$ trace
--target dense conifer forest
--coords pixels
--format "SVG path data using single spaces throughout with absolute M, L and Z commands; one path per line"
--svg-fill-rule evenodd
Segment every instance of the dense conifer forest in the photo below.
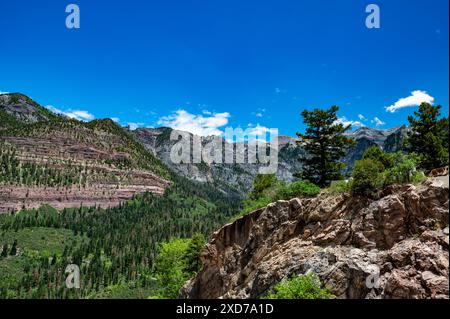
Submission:
M 4 251 L 0 259 L 0 298 L 78 298 L 113 297 L 147 298 L 157 294 L 160 288 L 154 266 L 159 244 L 168 241 L 172 238 L 189 238 L 198 233 L 208 236 L 238 211 L 240 207 L 238 198 L 230 198 L 214 191 L 212 185 L 199 184 L 174 176 L 174 185 L 161 196 L 156 196 L 148 193 L 141 195 L 118 207 L 109 209 L 86 208 L 66 209 L 60 212 L 45 206 L 37 210 L 23 211 L 16 215 L 0 215 L 0 244 Z M 67 289 L 65 283 L 66 277 L 65 270 L 68 264 L 79 264 L 81 272 L 81 289 Z M 42 247 L 30 247 L 28 240 L 20 240 L 20 234 L 25 231 L 29 233 L 37 232 L 44 243 Z M 53 231 L 65 235 L 63 240 L 48 235 Z

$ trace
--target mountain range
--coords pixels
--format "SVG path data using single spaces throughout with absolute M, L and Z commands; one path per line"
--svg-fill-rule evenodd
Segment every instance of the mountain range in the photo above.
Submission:
M 262 164 L 208 164 L 204 162 L 197 164 L 174 164 L 170 158 L 171 147 L 177 142 L 170 140 L 172 129 L 167 127 L 155 128 L 140 128 L 133 130 L 120 126 L 110 119 L 102 119 L 84 122 L 53 113 L 23 94 L 2 94 L 0 98 L 0 147 L 3 168 L 0 184 L 0 211 L 9 211 L 24 208 L 38 208 L 42 203 L 47 203 L 59 209 L 67 207 L 76 207 L 81 205 L 106 207 L 115 206 L 139 193 L 149 191 L 160 195 L 171 182 L 168 177 L 172 171 L 181 176 L 200 182 L 210 184 L 222 192 L 233 193 L 243 196 L 251 189 L 252 183 Z M 409 128 L 402 126 L 393 129 L 383 130 L 363 127 L 346 134 L 356 139 L 357 145 L 351 148 L 343 160 L 347 165 L 346 174 L 351 168 L 355 160 L 359 159 L 367 148 L 376 145 L 391 153 L 400 149 Z M 276 175 L 280 180 L 288 182 L 295 180 L 294 174 L 301 170 L 301 164 L 298 159 L 304 152 L 298 138 L 287 136 L 278 136 L 278 167 Z M 207 137 L 203 141 L 210 139 L 214 137 Z
M 201 182 L 214 182 L 234 187 L 239 191 L 244 192 L 248 192 L 256 175 L 258 174 L 259 168 L 263 164 L 234 163 L 236 164 L 213 164 L 209 165 L 205 163 L 195 164 L 173 164 L 170 158 L 171 147 L 177 142 L 169 140 L 173 129 L 164 127 L 162 128 L 139 128 L 130 132 L 134 137 L 145 145 L 147 149 L 151 150 L 154 155 L 177 173 Z M 343 160 L 347 166 L 345 172 L 348 173 L 356 160 L 360 159 L 365 150 L 372 146 L 376 145 L 388 152 L 394 152 L 401 149 L 408 130 L 407 126 L 401 126 L 392 129 L 382 130 L 365 127 L 360 128 L 353 132 L 345 134 L 356 139 L 357 145 L 351 148 Z M 278 136 L 278 169 L 276 174 L 279 179 L 287 182 L 291 182 L 296 179 L 294 175 L 301 170 L 301 163 L 298 158 L 305 152 L 300 144 L 299 146 L 300 139 L 288 136 Z
M 262 204 L 245 212 L 245 199 L 262 164 L 173 164 L 170 154 L 176 141 L 170 139 L 173 132 L 195 137 L 187 132 L 179 132 L 167 127 L 130 130 L 107 118 L 84 122 L 54 113 L 22 94 L 2 94 L 0 101 L 0 298 L 146 298 L 153 296 L 191 298 L 262 298 L 284 279 L 314 272 L 336 298 L 448 298 L 448 167 L 434 170 L 421 183 L 387 186 L 376 199 L 343 191 L 335 193 L 330 189 L 319 189 L 315 196 L 300 195 Z M 356 142 L 343 159 L 347 166 L 345 176 L 367 148 L 376 145 L 388 152 L 401 151 L 408 128 L 404 126 L 386 130 L 363 127 L 348 133 Z M 278 179 L 288 182 L 296 180 L 294 174 L 302 169 L 299 159 L 304 150 L 298 137 L 280 136 L 278 140 Z M 68 263 L 81 265 L 83 284 L 80 290 L 65 289 L 65 268 Z M 170 270 L 189 257 L 180 251 L 193 252 L 198 271 L 179 268 L 182 274 L 174 275 Z M 367 278 L 373 277 L 375 268 L 378 286 L 367 285 Z M 220 137 L 202 137 L 202 144 Z M 210 241 L 206 246 L 199 236 L 203 236 Z

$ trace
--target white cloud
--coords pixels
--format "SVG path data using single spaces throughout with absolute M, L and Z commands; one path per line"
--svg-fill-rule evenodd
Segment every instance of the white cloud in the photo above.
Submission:
M 395 104 L 388 106 L 385 107 L 386 111 L 393 113 L 402 108 L 409 107 L 417 106 L 424 102 L 432 104 L 434 101 L 434 97 L 430 96 L 426 91 L 416 90 L 412 92 L 410 96 L 403 98 L 399 99 Z
M 121 122 L 120 121 L 120 118 L 116 117 L 112 117 L 111 120 L 117 123 Z
M 69 117 L 78 119 L 83 120 L 90 120 L 94 119 L 94 116 L 87 111 L 79 110 L 73 110 L 75 111 L 70 111 L 66 113 Z
M 256 136 L 257 136 L 260 138 L 264 138 L 266 135 L 267 134 L 277 135 L 278 131 L 277 129 L 270 129 L 264 126 L 262 126 L 259 124 L 255 125 L 257 126 L 250 126 L 249 129 L 249 135 Z
M 382 126 L 386 124 L 386 123 L 381 120 L 377 117 L 373 117 L 375 118 L 372 121 L 371 119 L 371 123 L 375 124 L 377 126 Z
M 259 118 L 260 118 L 264 117 L 265 112 L 266 114 L 266 109 L 264 108 L 259 108 L 255 111 L 257 112 L 252 112 L 252 114 Z
M 344 127 L 350 125 L 353 127 L 361 127 L 365 126 L 362 122 L 358 121 L 349 120 L 344 116 L 338 118 L 335 123 L 340 124 L 342 124 Z
M 63 111 L 51 105 L 49 105 L 45 107 L 54 113 L 63 115 L 72 119 L 76 119 L 82 121 L 88 121 L 92 120 L 96 117 L 87 111 L 81 110 L 71 110 L 71 109 Z
M 275 87 L 275 93 L 278 94 L 286 94 L 287 92 L 287 90 L 286 89 L 282 89 L 277 87 L 276 89 Z
M 0 91 L 0 95 L 7 94 L 9 94 L 9 92 L 6 92 Z
M 170 115 L 160 118 L 157 123 L 159 125 L 170 127 L 177 130 L 186 131 L 199 136 L 222 135 L 222 132 L 220 128 L 228 124 L 229 117 L 231 116 L 229 112 L 211 114 L 210 116 L 206 116 L 193 114 L 181 109 Z
M 365 121 L 366 119 L 364 115 L 360 114 L 359 113 L 358 117 L 361 121 Z
M 278 129 L 272 128 L 268 128 L 259 124 L 254 125 L 253 123 L 249 123 L 246 129 L 243 129 L 243 136 L 227 136 L 228 131 L 224 136 L 225 140 L 230 143 L 237 142 L 243 143 L 247 141 L 250 142 L 267 143 L 272 139 L 278 136 L 279 132 Z

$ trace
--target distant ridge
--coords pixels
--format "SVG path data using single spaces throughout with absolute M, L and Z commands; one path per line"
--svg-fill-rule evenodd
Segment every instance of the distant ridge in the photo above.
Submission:
M 129 151 L 140 157 L 147 152 L 157 159 L 146 156 L 147 160 L 140 159 L 133 165 L 145 165 L 141 168 L 149 169 L 160 175 L 164 175 L 164 169 L 159 161 L 181 176 L 197 181 L 216 183 L 220 189 L 232 189 L 245 194 L 251 187 L 254 178 L 258 173 L 260 164 L 215 164 L 209 165 L 205 163 L 195 164 L 173 164 L 170 158 L 170 152 L 174 142 L 170 140 L 170 135 L 173 129 L 167 127 L 153 128 L 139 128 L 135 130 L 120 126 L 110 119 L 99 119 L 88 122 L 83 122 L 68 118 L 50 111 L 23 94 L 14 93 L 0 95 L 0 135 L 9 135 L 5 133 L 23 125 L 34 127 L 41 125 L 40 130 L 48 130 L 48 125 L 58 123 L 56 131 L 61 133 L 59 138 L 68 138 L 73 140 L 74 136 L 66 136 L 75 134 L 91 146 L 103 140 L 90 133 L 95 132 L 106 132 L 108 136 L 115 136 L 119 144 L 125 142 Z M 379 129 L 367 127 L 362 127 L 345 134 L 356 139 L 357 145 L 350 150 L 343 160 L 347 165 L 345 172 L 349 172 L 356 160 L 360 159 L 363 153 L 367 148 L 376 145 L 388 152 L 394 152 L 401 149 L 408 129 L 405 125 L 389 129 Z M 282 181 L 295 181 L 294 174 L 301 170 L 301 163 L 297 160 L 304 152 L 303 148 L 297 144 L 298 137 L 279 136 L 279 164 L 276 176 Z M 136 157 L 130 154 L 123 158 L 123 164 L 128 165 L 127 161 Z M 109 145 L 115 153 L 120 154 L 117 150 L 122 149 L 121 147 Z M 22 136 L 23 132 L 17 129 L 13 136 Z M 68 126 L 72 127 L 71 133 L 62 133 Z M 90 134 L 81 133 L 87 130 Z M 144 163 L 149 160 L 149 166 Z M 49 137 L 39 136 L 44 139 Z M 112 150 L 108 149 L 106 154 Z

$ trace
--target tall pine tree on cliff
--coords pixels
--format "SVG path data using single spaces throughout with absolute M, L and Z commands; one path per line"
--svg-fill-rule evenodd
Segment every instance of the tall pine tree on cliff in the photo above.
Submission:
M 316 109 L 312 111 L 304 110 L 302 113 L 303 120 L 307 127 L 305 134 L 296 133 L 301 139 L 298 143 L 304 146 L 306 153 L 300 160 L 303 164 L 302 172 L 296 175 L 303 179 L 308 180 L 322 187 L 326 187 L 334 180 L 342 179 L 341 171 L 345 168 L 345 164 L 341 160 L 346 153 L 349 147 L 355 145 L 355 140 L 342 134 L 351 129 L 351 125 L 345 126 L 338 121 L 337 113 L 339 106 L 333 106 L 328 110 Z
M 422 103 L 419 107 L 418 111 L 414 112 L 414 116 L 409 116 L 408 121 L 410 122 L 411 130 L 406 141 L 406 146 L 408 151 L 419 155 L 419 166 L 427 171 L 444 166 L 448 165 L 449 161 L 449 137 L 448 133 L 449 125 L 448 118 L 441 118 L 441 105 L 434 106 L 428 103 Z

